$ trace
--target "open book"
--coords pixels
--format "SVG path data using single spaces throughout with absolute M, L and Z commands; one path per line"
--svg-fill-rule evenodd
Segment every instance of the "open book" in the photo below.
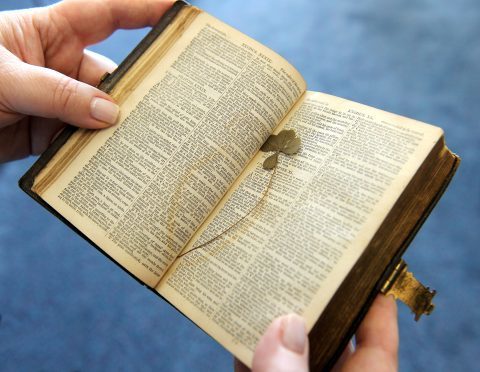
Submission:
M 329 95 L 306 90 L 306 83 L 294 67 L 269 49 L 195 7 L 178 1 L 115 72 L 105 78 L 100 86 L 120 104 L 121 114 L 118 125 L 101 131 L 66 129 L 20 181 L 21 187 L 149 288 L 158 293 L 246 364 L 250 366 L 255 345 L 270 322 L 279 315 L 295 312 L 305 317 L 311 337 L 311 367 L 318 370 L 330 366 L 355 329 L 375 295 L 390 278 L 404 250 L 448 184 L 460 160 L 445 147 L 442 129 Z M 270 154 L 259 151 L 270 135 L 291 128 L 301 140 L 300 152 L 290 157 L 280 154 L 274 176 L 261 165 Z M 255 207 L 268 188 L 265 198 Z

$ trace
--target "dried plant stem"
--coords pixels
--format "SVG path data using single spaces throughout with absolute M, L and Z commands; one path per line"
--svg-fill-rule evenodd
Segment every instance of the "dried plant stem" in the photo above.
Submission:
M 215 241 L 239 225 L 264 201 L 267 196 L 269 191 L 270 191 L 274 176 L 277 168 L 275 167 L 272 172 L 267 186 L 262 196 L 256 204 L 242 217 L 235 223 L 216 236 L 204 243 L 200 245 L 195 247 L 188 251 L 178 256 L 177 255 L 177 259 L 181 258 L 192 252 L 205 247 L 206 246 Z

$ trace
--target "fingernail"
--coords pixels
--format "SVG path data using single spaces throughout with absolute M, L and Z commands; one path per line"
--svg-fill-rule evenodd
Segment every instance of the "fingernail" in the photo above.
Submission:
M 108 124 L 115 124 L 118 117 L 119 111 L 119 107 L 114 103 L 105 99 L 95 97 L 97 98 L 92 99 L 90 107 L 92 117 L 100 121 L 104 122 Z
M 306 339 L 306 329 L 305 322 L 303 318 L 296 314 L 291 314 L 286 316 L 282 320 L 282 342 L 285 347 L 291 351 L 302 355 L 305 349 Z

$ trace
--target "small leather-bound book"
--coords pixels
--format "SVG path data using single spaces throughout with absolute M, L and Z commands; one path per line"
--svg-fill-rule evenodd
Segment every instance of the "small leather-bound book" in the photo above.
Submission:
M 103 79 L 99 86 L 120 104 L 120 118 L 114 127 L 96 131 L 67 127 L 20 181 L 21 188 L 140 282 L 173 305 L 249 367 L 257 341 L 275 317 L 294 312 L 304 317 L 309 332 L 312 371 L 331 368 L 378 293 L 391 293 L 409 304 L 416 317 L 431 312 L 433 292 L 416 281 L 401 260 L 403 252 L 446 188 L 459 163 L 459 158 L 447 149 L 441 128 L 308 89 L 300 73 L 282 57 L 244 34 L 185 2 L 177 2 L 115 71 Z

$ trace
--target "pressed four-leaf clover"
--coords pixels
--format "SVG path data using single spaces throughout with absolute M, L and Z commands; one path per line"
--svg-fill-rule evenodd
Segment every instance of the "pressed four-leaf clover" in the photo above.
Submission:
M 278 163 L 278 159 L 280 152 L 285 154 L 290 155 L 296 154 L 299 150 L 301 142 L 300 138 L 296 136 L 295 130 L 283 130 L 277 134 L 279 135 L 271 135 L 267 140 L 262 146 L 260 150 L 264 152 L 276 152 L 265 160 L 263 164 L 263 168 L 269 170 L 275 168 Z

